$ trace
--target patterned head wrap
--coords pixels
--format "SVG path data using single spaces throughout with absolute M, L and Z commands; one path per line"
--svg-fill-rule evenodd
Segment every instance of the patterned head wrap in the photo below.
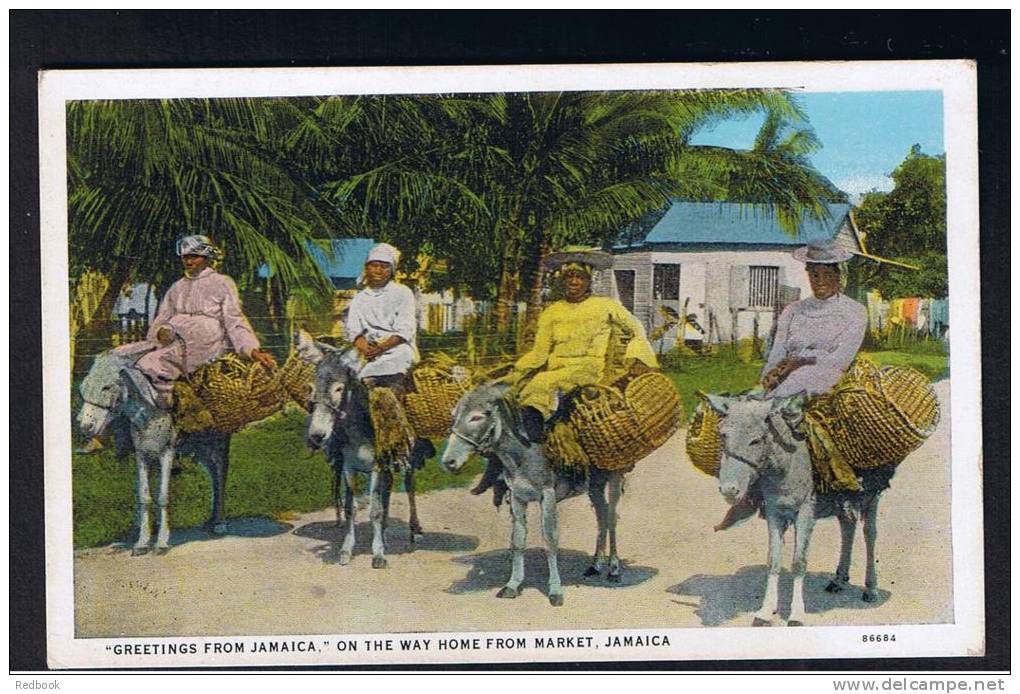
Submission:
M 217 260 L 222 258 L 222 251 L 212 241 L 207 235 L 187 235 L 178 239 L 177 244 L 177 256 L 194 255 L 202 256 Z

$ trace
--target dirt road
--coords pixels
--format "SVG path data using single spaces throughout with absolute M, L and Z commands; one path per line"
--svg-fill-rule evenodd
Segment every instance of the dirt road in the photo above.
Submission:
M 361 511 L 355 560 L 347 567 L 336 564 L 340 535 L 329 509 L 285 522 L 233 520 L 227 536 L 214 537 L 195 531 L 176 532 L 168 555 L 135 558 L 122 546 L 83 550 L 75 555 L 75 618 L 78 637 L 115 636 L 237 635 L 606 628 L 650 628 L 749 625 L 765 585 L 766 524 L 757 518 L 724 532 L 712 532 L 726 509 L 713 480 L 694 470 L 683 454 L 683 430 L 629 475 L 620 508 L 619 544 L 626 571 L 620 585 L 582 578 L 594 543 L 595 521 L 586 497 L 567 500 L 560 507 L 561 544 L 560 567 L 566 589 L 566 606 L 553 609 L 544 594 L 547 575 L 536 508 L 530 514 L 525 591 L 514 601 L 494 598 L 509 574 L 509 515 L 506 507 L 496 513 L 489 496 L 473 497 L 464 489 L 441 490 L 419 497 L 419 512 L 427 534 L 414 553 L 409 550 L 405 496 L 394 494 L 387 569 L 370 568 L 370 528 L 365 510 Z M 835 520 L 822 520 L 814 532 L 805 591 L 809 625 L 911 624 L 952 622 L 948 380 L 936 386 L 943 408 L 940 429 L 902 464 L 881 505 L 878 547 L 880 598 L 872 604 L 860 600 L 863 577 L 863 539 L 859 536 L 851 578 L 854 588 L 834 596 L 823 591 L 838 558 L 839 533 Z

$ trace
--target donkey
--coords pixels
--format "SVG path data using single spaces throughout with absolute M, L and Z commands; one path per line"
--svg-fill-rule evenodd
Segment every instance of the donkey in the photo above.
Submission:
M 357 378 L 353 358 L 345 351 L 314 340 L 305 330 L 299 330 L 294 338 L 298 357 L 316 365 L 306 440 L 311 449 L 324 449 L 338 477 L 334 484 L 334 499 L 338 501 L 340 488 L 339 479 L 342 474 L 344 490 L 344 538 L 339 555 L 339 564 L 345 565 L 351 562 L 355 540 L 354 478 L 356 474 L 368 475 L 369 514 L 373 528 L 372 567 L 378 569 L 387 567 L 385 555 L 385 536 L 394 471 L 390 465 L 376 464 L 374 432 L 370 418 L 367 387 Z M 435 452 L 429 441 L 420 439 L 415 442 L 404 473 L 404 481 L 408 496 L 410 537 L 412 546 L 423 537 L 423 531 L 417 515 L 414 478 L 415 469 Z
M 563 606 L 564 598 L 558 567 L 559 524 L 556 503 L 579 494 L 586 490 L 595 510 L 598 526 L 595 554 L 592 563 L 585 572 L 586 577 L 598 576 L 606 569 L 605 544 L 608 535 L 610 552 L 607 577 L 610 582 L 620 582 L 622 573 L 616 543 L 617 504 L 623 490 L 624 470 L 609 472 L 592 468 L 585 485 L 550 464 L 544 455 L 542 446 L 530 442 L 505 399 L 508 387 L 504 385 L 483 385 L 463 396 L 454 409 L 452 430 L 440 463 L 448 472 L 456 473 L 463 467 L 472 452 L 496 456 L 501 463 L 510 492 L 510 503 L 513 526 L 511 537 L 512 567 L 510 579 L 496 595 L 500 598 L 517 598 L 524 578 L 524 553 L 527 532 L 526 519 L 527 505 L 532 502 L 541 503 L 541 525 L 549 569 L 548 597 L 552 606 Z M 607 486 L 609 491 L 608 503 L 605 494 Z
M 751 396 L 733 397 L 711 395 L 706 397 L 710 406 L 722 417 L 719 428 L 723 451 L 719 475 L 719 489 L 726 501 L 735 507 L 746 506 L 759 494 L 769 533 L 769 571 L 763 603 L 753 620 L 753 626 L 770 626 L 774 615 L 779 614 L 778 591 L 784 533 L 791 524 L 795 532 L 792 569 L 794 582 L 788 626 L 803 626 L 805 614 L 803 587 L 810 538 L 816 519 L 836 515 L 841 527 L 840 557 L 835 577 L 826 588 L 830 592 L 840 592 L 849 580 L 849 568 L 858 514 L 863 517 L 867 552 L 866 587 L 861 599 L 871 602 L 877 598 L 877 575 L 875 557 L 878 501 L 893 472 L 892 465 L 866 474 L 862 492 L 834 495 L 815 493 L 809 448 L 800 429 L 804 399 L 798 396 L 785 399 L 762 399 Z
M 210 515 L 204 527 L 211 532 L 222 534 L 226 530 L 223 520 L 224 493 L 228 466 L 230 435 L 213 432 L 200 432 L 178 435 L 174 428 L 171 413 L 150 404 L 137 389 L 132 379 L 124 374 L 124 370 L 134 365 L 138 355 L 128 356 L 109 351 L 96 357 L 90 370 L 79 388 L 84 402 L 78 416 L 79 429 L 85 437 L 98 436 L 109 428 L 118 429 L 126 423 L 137 461 L 136 502 L 138 537 L 132 549 L 132 556 L 147 554 L 152 544 L 150 521 L 151 494 L 149 484 L 149 467 L 159 463 L 159 486 L 156 501 L 159 511 L 158 529 L 153 550 L 157 556 L 169 550 L 170 525 L 168 508 L 170 477 L 175 451 L 194 455 L 210 476 L 213 493 Z

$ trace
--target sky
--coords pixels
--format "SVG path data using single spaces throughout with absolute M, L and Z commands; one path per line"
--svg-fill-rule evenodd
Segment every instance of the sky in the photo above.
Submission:
M 880 92 L 802 93 L 796 96 L 822 146 L 810 158 L 815 167 L 855 201 L 862 193 L 875 189 L 887 191 L 892 189 L 893 183 L 889 175 L 905 158 L 912 145 L 919 144 L 926 155 L 944 154 L 942 96 L 940 91 Z M 743 149 L 751 147 L 765 116 L 753 116 L 742 119 L 731 119 L 699 132 L 692 139 L 693 144 L 712 145 Z

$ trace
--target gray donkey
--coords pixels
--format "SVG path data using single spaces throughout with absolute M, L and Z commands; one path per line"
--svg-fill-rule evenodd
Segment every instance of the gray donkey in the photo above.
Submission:
M 207 531 L 224 533 L 223 517 L 224 493 L 228 465 L 230 435 L 211 432 L 200 432 L 178 435 L 174 428 L 170 412 L 154 406 L 138 391 L 133 380 L 123 371 L 134 365 L 137 355 L 129 357 L 110 351 L 97 356 L 89 372 L 81 384 L 80 393 L 84 401 L 78 416 L 79 429 L 85 437 L 97 436 L 109 428 L 117 432 L 127 424 L 131 444 L 124 448 L 133 448 L 137 460 L 136 501 L 138 536 L 132 550 L 133 556 L 148 553 L 151 544 L 150 509 L 152 498 L 149 485 L 149 467 L 159 463 L 159 488 L 156 499 L 159 510 L 158 530 L 155 540 L 154 554 L 162 554 L 169 550 L 170 523 L 169 514 L 170 475 L 175 452 L 194 454 L 196 459 L 207 471 L 212 482 L 213 494 L 210 515 L 205 525 Z
M 866 580 L 863 601 L 874 601 L 878 595 L 875 550 L 879 496 L 887 486 L 895 468 L 889 465 L 863 474 L 863 492 L 834 495 L 816 494 L 808 445 L 799 429 L 803 418 L 804 398 L 764 399 L 752 396 L 734 397 L 711 395 L 706 397 L 711 407 L 722 416 L 719 428 L 723 451 L 719 477 L 719 489 L 725 500 L 736 507 L 755 503 L 759 495 L 769 534 L 769 571 L 763 603 L 752 624 L 767 627 L 779 612 L 778 591 L 784 533 L 792 525 L 795 531 L 795 545 L 792 568 L 794 580 L 788 626 L 801 626 L 805 616 L 803 589 L 810 539 L 816 519 L 836 515 L 841 529 L 840 557 L 835 577 L 826 588 L 830 593 L 842 590 L 849 581 L 849 568 L 858 514 L 863 517 L 867 556 Z
M 618 583 L 621 578 L 621 566 L 617 555 L 616 538 L 617 504 L 623 489 L 624 470 L 608 472 L 592 468 L 587 480 L 578 479 L 552 466 L 544 455 L 542 445 L 530 443 L 505 399 L 508 387 L 504 385 L 483 385 L 464 395 L 455 407 L 451 433 L 440 464 L 449 472 L 455 473 L 463 467 L 472 452 L 496 456 L 501 463 L 510 492 L 510 503 L 513 526 L 511 537 L 512 567 L 510 579 L 496 595 L 500 598 L 517 598 L 524 578 L 524 553 L 527 532 L 526 519 L 527 505 L 532 502 L 541 503 L 541 525 L 549 569 L 548 598 L 553 606 L 563 606 L 564 598 L 558 567 L 559 532 L 557 502 L 587 490 L 597 516 L 598 532 L 593 563 L 585 572 L 586 577 L 596 576 L 606 569 L 605 544 L 608 534 L 610 551 L 607 580 Z M 609 491 L 608 503 L 605 496 L 607 486 Z
M 345 351 L 314 340 L 307 332 L 301 330 L 294 336 L 298 357 L 316 365 L 306 441 L 312 449 L 324 449 L 337 477 L 334 483 L 334 500 L 339 498 L 341 475 L 344 485 L 345 531 L 338 562 L 344 566 L 351 561 L 355 540 L 354 478 L 358 473 L 369 477 L 369 515 L 373 527 L 372 568 L 384 568 L 387 564 L 385 553 L 385 536 L 393 477 L 393 467 L 376 463 L 374 436 L 369 410 L 367 388 L 358 380 L 349 356 Z M 405 469 L 404 481 L 408 496 L 412 547 L 424 535 L 416 509 L 414 473 L 424 460 L 435 453 L 429 441 L 420 439 L 415 442 Z M 340 522 L 339 505 L 336 511 Z

